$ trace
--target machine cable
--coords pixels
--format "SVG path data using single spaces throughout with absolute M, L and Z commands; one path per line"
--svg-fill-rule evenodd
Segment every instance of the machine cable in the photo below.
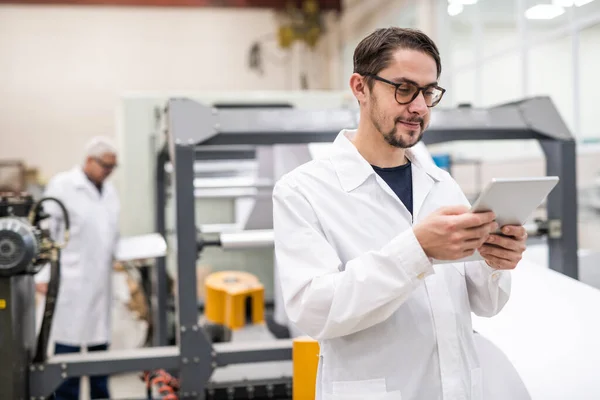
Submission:
M 46 295 L 45 306 L 43 317 L 37 344 L 36 351 L 33 361 L 35 363 L 41 363 L 46 361 L 47 351 L 51 327 L 60 284 L 60 249 L 54 249 L 50 263 L 50 278 Z
M 57 244 L 49 240 L 48 241 L 51 247 L 50 252 L 50 278 L 46 295 L 45 308 L 37 344 L 36 353 L 32 361 L 38 363 L 45 362 L 47 355 L 47 350 L 52 322 L 59 290 L 60 284 L 60 249 L 64 248 L 69 241 L 70 231 L 70 227 L 69 216 L 65 206 L 61 201 L 53 197 L 46 197 L 39 200 L 32 209 L 29 216 L 30 224 L 37 225 L 44 216 L 40 212 L 42 203 L 46 201 L 52 201 L 56 203 L 62 211 L 64 219 L 64 236 L 62 244 Z

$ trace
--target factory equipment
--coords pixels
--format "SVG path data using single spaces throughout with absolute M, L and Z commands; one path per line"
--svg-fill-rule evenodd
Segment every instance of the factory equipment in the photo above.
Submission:
M 196 260 L 206 246 L 219 246 L 225 249 L 272 245 L 272 230 L 223 233 L 214 241 L 197 234 L 195 205 L 194 164 L 199 154 L 207 155 L 202 149 L 210 146 L 213 156 L 230 159 L 253 150 L 260 159 L 262 146 L 331 142 L 341 129 L 356 127 L 358 120 L 358 111 L 349 109 L 327 110 L 248 108 L 218 109 L 189 100 L 177 98 L 169 101 L 167 107 L 167 140 L 165 150 L 159 153 L 157 169 L 157 229 L 166 236 L 165 191 L 168 180 L 174 196 L 177 269 L 176 304 L 176 345 L 104 353 L 56 355 L 47 360 L 29 361 L 27 382 L 21 388 L 28 398 L 45 398 L 65 379 L 72 376 L 112 374 L 129 371 L 177 371 L 180 399 L 226 398 L 232 395 L 259 398 L 285 398 L 291 391 L 292 375 L 252 378 L 215 382 L 215 378 L 221 368 L 243 364 L 250 365 L 252 370 L 258 370 L 256 363 L 292 360 L 292 341 L 285 339 L 264 341 L 212 343 L 200 324 L 197 297 Z M 457 140 L 538 139 L 545 153 L 547 175 L 558 175 L 562 180 L 549 197 L 546 205 L 548 221 L 539 224 L 538 234 L 548 237 L 550 268 L 572 277 L 577 277 L 577 211 L 575 183 L 575 142 L 549 98 L 541 97 L 485 109 L 442 109 L 434 111 L 431 125 L 424 138 L 426 144 Z M 166 273 L 164 265 L 154 270 L 156 314 L 163 316 L 155 330 L 160 334 L 166 333 Z M 167 180 L 165 164 L 169 160 L 173 170 Z M 19 316 L 11 315 L 12 322 L 20 322 Z
M 6 193 L 0 195 L 0 359 L 4 366 L 0 370 L 0 397 L 8 399 L 23 399 L 27 397 L 28 368 L 31 362 L 42 363 L 46 360 L 47 348 L 55 301 L 58 293 L 60 273 L 60 250 L 68 242 L 69 230 L 69 217 L 63 204 L 55 198 L 43 198 L 34 204 L 32 197 L 24 193 Z M 35 304 L 33 276 L 47 263 L 51 263 L 51 278 L 49 282 L 46 305 L 41 329 L 36 347 L 35 342 Z M 56 202 L 62 212 L 65 226 L 63 243 L 57 243 L 52 239 L 49 228 L 43 226 L 43 222 L 49 215 L 45 213 L 42 204 L 48 201 Z
M 349 109 L 316 111 L 310 110 L 257 108 L 217 109 L 186 99 L 174 99 L 168 104 L 169 134 L 168 148 L 159 157 L 169 158 L 174 165 L 174 175 L 178 256 L 178 273 L 185 271 L 185 277 L 178 276 L 180 306 L 183 291 L 192 295 L 195 291 L 196 234 L 194 200 L 194 163 L 206 145 L 221 159 L 238 159 L 237 146 L 254 146 L 260 166 L 262 157 L 273 156 L 268 152 L 261 152 L 263 146 L 321 142 L 331 142 L 341 129 L 356 126 L 358 119 L 358 111 Z M 547 221 L 536 221 L 535 227 L 529 227 L 530 234 L 547 237 L 552 269 L 577 278 L 577 232 L 575 176 L 575 143 L 551 101 L 544 96 L 486 109 L 465 108 L 435 111 L 430 127 L 424 137 L 424 141 L 429 144 L 458 140 L 482 140 L 537 139 L 545 153 L 547 174 L 561 176 L 561 182 L 547 200 Z M 272 238 L 268 229 L 234 233 L 222 233 L 219 245 L 225 248 L 235 243 L 243 243 L 247 246 L 272 245 Z M 165 177 L 159 164 L 157 199 L 164 199 Z M 158 227 L 164 226 L 164 201 L 156 203 Z M 157 283 L 167 277 L 156 276 Z M 157 293 L 158 297 L 166 297 L 166 293 Z

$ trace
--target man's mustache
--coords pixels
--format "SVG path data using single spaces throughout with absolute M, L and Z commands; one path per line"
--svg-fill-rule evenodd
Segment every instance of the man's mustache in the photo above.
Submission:
M 423 118 L 419 117 L 414 117 L 412 118 L 406 119 L 400 118 L 396 118 L 395 122 L 398 123 L 398 122 L 415 123 L 419 123 L 421 126 L 423 123 Z

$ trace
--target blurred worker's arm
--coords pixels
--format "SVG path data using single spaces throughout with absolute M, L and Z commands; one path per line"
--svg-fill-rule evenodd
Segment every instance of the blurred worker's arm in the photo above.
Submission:
M 60 207 L 54 201 L 45 201 L 42 205 L 44 212 L 50 216 L 43 223 L 49 230 L 51 238 L 61 243 L 64 239 L 62 236 L 64 231 L 64 216 Z M 46 264 L 34 277 L 34 281 L 36 282 L 36 290 L 44 295 L 47 290 L 47 285 L 50 279 L 50 265 Z M 55 177 L 48 182 L 42 197 L 53 197 L 62 201 L 62 191 L 60 183 Z
M 290 320 L 302 331 L 316 339 L 344 336 L 367 328 L 385 320 L 409 297 L 416 287 L 422 284 L 424 278 L 434 272 L 432 264 L 418 242 L 412 229 L 407 229 L 380 249 L 367 252 L 343 265 L 334 249 L 327 241 L 314 211 L 304 196 L 286 179 L 278 181 L 273 192 L 275 251 L 278 269 L 286 311 Z

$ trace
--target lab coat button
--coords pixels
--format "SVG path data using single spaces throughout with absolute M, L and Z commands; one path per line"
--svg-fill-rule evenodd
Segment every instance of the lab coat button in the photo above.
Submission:
M 417 278 L 422 280 L 424 278 L 425 274 L 424 272 L 423 272 L 419 274 L 418 273 Z

